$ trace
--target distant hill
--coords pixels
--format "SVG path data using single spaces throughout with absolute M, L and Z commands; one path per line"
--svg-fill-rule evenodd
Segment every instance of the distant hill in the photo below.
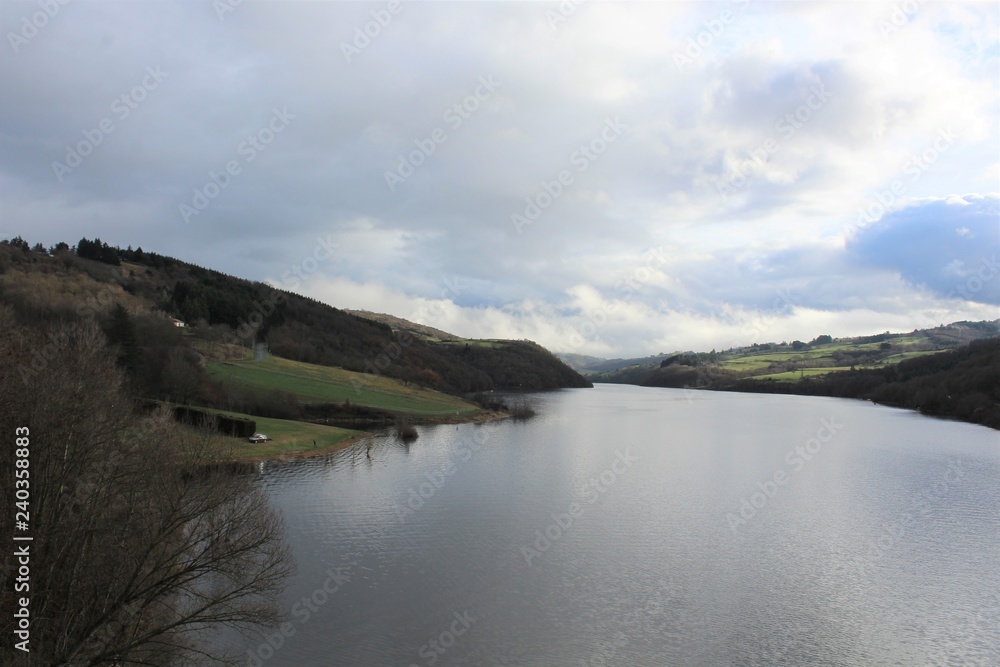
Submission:
M 592 356 L 573 353 L 556 353 L 556 356 L 569 366 L 578 372 L 585 373 L 590 367 L 591 363 L 598 363 L 606 361 L 605 359 Z
M 557 353 L 557 356 L 573 368 L 585 376 L 610 373 L 628 368 L 639 367 L 652 367 L 671 355 L 667 354 L 652 355 L 648 357 L 625 359 L 620 358 L 608 359 L 570 353 Z
M 428 339 L 445 340 L 462 340 L 457 336 L 429 326 L 416 323 L 389 314 L 358 310 L 348 310 L 344 311 L 353 315 L 385 324 L 397 331 L 405 331 Z
M 929 415 L 963 420 L 1000 429 L 1000 338 L 976 340 L 952 350 L 914 358 L 879 368 L 837 372 L 793 383 L 749 378 L 716 388 L 736 391 L 770 393 L 788 393 L 866 399 L 877 403 L 916 410 Z
M 538 344 L 527 340 L 483 339 L 464 339 L 452 334 L 394 316 L 363 311 L 347 311 L 357 316 L 386 324 L 396 333 L 410 336 L 447 355 L 456 356 L 464 363 L 468 364 L 488 375 L 498 388 L 523 390 L 579 387 L 592 387 L 591 383 L 557 357 Z
M 720 352 L 688 352 L 629 360 L 587 361 L 584 373 L 594 381 L 666 387 L 753 392 L 817 395 L 864 399 L 898 407 L 911 408 L 930 415 L 960 419 L 1000 429 L 1000 320 L 977 322 L 962 322 L 906 333 L 886 333 L 837 339 L 821 335 L 809 342 L 764 343 Z
M 636 359 L 588 360 L 581 372 L 593 381 L 671 387 L 708 387 L 750 378 L 790 383 L 849 369 L 879 368 L 915 358 L 957 348 L 975 340 L 1000 336 L 1000 320 L 979 322 L 958 322 L 934 328 L 903 333 L 886 332 L 864 336 L 837 338 L 821 335 L 808 342 L 803 341 L 756 343 L 750 346 L 721 351 L 671 353 Z

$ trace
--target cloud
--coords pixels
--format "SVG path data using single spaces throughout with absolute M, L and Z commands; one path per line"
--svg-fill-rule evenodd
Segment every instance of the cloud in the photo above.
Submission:
M 920 201 L 887 214 L 875 224 L 865 228 L 847 244 L 847 254 L 860 267 L 876 267 L 897 272 L 907 283 L 947 298 L 963 298 L 977 303 L 1000 305 L 1000 262 L 1000 196 L 955 196 L 954 198 Z
M 998 8 L 988 4 L 928 3 L 886 32 L 896 3 L 584 3 L 561 21 L 552 21 L 553 5 L 530 3 L 402 3 L 400 11 L 357 42 L 384 3 L 246 2 L 220 17 L 210 3 L 164 2 L 135 4 L 70 3 L 17 49 L 0 50 L 5 102 L 0 111 L 0 198 L 5 231 L 48 244 L 90 236 L 149 249 L 252 279 L 279 277 L 311 256 L 320 238 L 336 249 L 299 288 L 330 303 L 406 315 L 436 303 L 436 325 L 465 335 L 531 337 L 553 347 L 612 355 L 717 347 L 758 336 L 802 338 L 839 323 L 867 331 L 988 315 L 998 296 L 995 280 L 974 289 L 981 255 L 997 245 Z M 0 34 L 17 33 L 38 4 L 5 2 Z M 61 180 L 52 167 L 73 151 L 89 153 Z M 534 203 L 540 214 L 519 231 L 510 218 Z M 155 88 L 140 90 L 149 67 L 167 73 Z M 406 161 L 412 172 L 390 189 L 386 178 Z M 280 133 L 268 130 L 276 110 L 291 116 Z M 207 204 L 186 220 L 181 205 L 193 206 L 200 191 Z M 955 139 L 926 159 L 943 131 Z M 212 190 L 232 162 L 238 168 L 225 185 Z M 115 126 L 86 146 L 105 118 Z M 767 334 L 746 324 L 764 317 L 770 322 Z M 771 313 L 782 293 L 792 302 Z M 664 259 L 647 265 L 651 249 Z M 608 123 L 622 128 L 610 141 Z

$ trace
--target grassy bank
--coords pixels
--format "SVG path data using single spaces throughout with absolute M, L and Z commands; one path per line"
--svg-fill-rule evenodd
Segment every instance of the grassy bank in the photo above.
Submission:
M 454 396 L 412 385 L 406 385 L 394 379 L 294 361 L 268 355 L 265 361 L 210 361 L 205 366 L 211 379 L 260 391 L 277 391 L 294 394 L 301 403 L 343 403 L 348 400 L 351 404 L 381 409 L 420 418 L 471 417 L 482 411 L 478 407 Z
M 380 415 L 404 417 L 415 423 L 436 423 L 492 420 L 508 416 L 490 411 L 457 397 L 389 378 L 300 362 L 268 355 L 263 361 L 220 359 L 206 361 L 205 369 L 210 378 L 232 388 L 264 393 L 276 392 L 290 396 L 302 406 L 350 405 L 384 411 Z M 305 421 L 264 417 L 232 410 L 210 409 L 211 412 L 256 420 L 258 432 L 266 434 L 273 440 L 266 443 L 250 443 L 244 438 L 231 438 L 232 458 L 237 459 L 264 459 L 321 454 L 346 447 L 371 434 L 361 431 Z
M 224 445 L 228 445 L 233 459 L 273 459 L 285 456 L 327 453 L 346 447 L 370 435 L 365 432 L 324 425 L 298 421 L 267 418 L 229 411 L 201 408 L 207 412 L 255 420 L 257 432 L 265 434 L 272 440 L 265 443 L 252 443 L 246 438 L 220 436 Z

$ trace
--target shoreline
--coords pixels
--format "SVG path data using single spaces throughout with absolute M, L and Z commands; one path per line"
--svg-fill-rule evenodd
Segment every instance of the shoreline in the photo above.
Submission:
M 294 450 L 267 455 L 256 455 L 225 458 L 225 462 L 238 463 L 257 463 L 274 461 L 279 462 L 310 458 L 334 453 L 341 450 L 346 449 L 375 436 L 372 432 L 362 431 L 354 435 L 345 438 L 327 446 L 300 450 Z
M 237 463 L 256 463 L 268 461 L 274 461 L 278 462 L 300 460 L 332 454 L 354 446 L 379 435 L 368 431 L 360 431 L 355 434 L 324 447 L 294 450 L 267 455 L 258 455 L 226 457 L 222 462 Z M 458 417 L 449 417 L 437 419 L 428 419 L 414 422 L 414 426 L 432 426 L 448 424 L 479 423 L 486 423 L 511 418 L 509 413 L 493 411 L 486 411 L 468 418 Z

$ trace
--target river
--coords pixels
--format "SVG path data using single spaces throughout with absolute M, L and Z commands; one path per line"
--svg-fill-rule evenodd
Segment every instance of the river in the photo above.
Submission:
M 993 430 L 857 401 L 600 385 L 533 395 L 539 415 L 529 421 L 421 427 L 419 439 L 407 446 L 388 436 L 319 459 L 263 465 L 259 479 L 283 514 L 298 568 L 281 601 L 288 623 L 242 648 L 245 664 L 274 666 L 589 665 L 655 666 L 678 665 L 1000 665 L 1000 434 Z

